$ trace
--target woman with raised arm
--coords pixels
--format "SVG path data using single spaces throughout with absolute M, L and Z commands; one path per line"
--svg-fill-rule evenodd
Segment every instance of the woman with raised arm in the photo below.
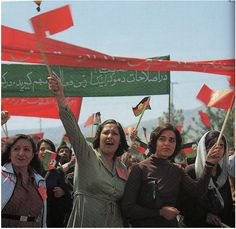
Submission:
M 88 144 L 83 136 L 75 118 L 66 101 L 62 84 L 55 76 L 48 77 L 49 83 L 49 88 L 56 98 L 58 104 L 60 117 L 74 150 L 76 156 L 75 177 L 74 187 L 75 191 L 74 202 L 72 212 L 68 223 L 68 227 L 123 227 L 123 220 L 121 215 L 120 200 L 123 194 L 127 176 L 127 172 L 126 168 L 121 162 L 119 158 L 124 152 L 128 150 L 128 146 L 123 129 L 121 124 L 112 119 L 107 120 L 98 127 L 93 143 L 93 148 Z

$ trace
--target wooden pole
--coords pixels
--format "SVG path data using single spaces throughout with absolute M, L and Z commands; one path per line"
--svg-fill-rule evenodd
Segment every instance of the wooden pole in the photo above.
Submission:
M 229 117 L 229 115 L 232 109 L 234 102 L 235 98 L 235 94 L 232 99 L 231 104 L 228 110 L 227 111 L 226 117 L 225 118 L 221 129 L 220 134 L 219 136 L 216 144 L 219 145 L 219 143 L 222 137 L 224 130 L 226 126 L 227 121 Z

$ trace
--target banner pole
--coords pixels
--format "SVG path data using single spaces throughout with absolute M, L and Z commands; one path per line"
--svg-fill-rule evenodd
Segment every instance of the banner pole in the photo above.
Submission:
M 229 115 L 232 109 L 234 102 L 235 98 L 235 94 L 232 99 L 232 100 L 231 104 L 228 110 L 227 111 L 226 117 L 225 118 L 221 129 L 220 134 L 219 136 L 216 144 L 219 145 L 219 143 L 222 137 L 224 130 L 226 126 L 227 121 L 229 117 Z

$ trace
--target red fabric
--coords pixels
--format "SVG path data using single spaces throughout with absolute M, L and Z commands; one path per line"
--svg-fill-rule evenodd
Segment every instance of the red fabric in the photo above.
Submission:
M 87 121 L 85 122 L 84 127 L 91 125 L 93 125 L 94 118 L 94 114 L 92 114 L 92 115 L 88 117 Z
M 154 71 L 193 71 L 217 74 L 226 75 L 233 75 L 235 70 L 235 59 L 209 61 L 191 62 L 175 61 L 152 59 L 131 58 L 125 57 L 115 57 L 104 54 L 88 49 L 62 42 L 51 39 L 45 38 L 42 43 L 48 60 L 48 63 L 52 65 L 67 66 L 73 66 L 89 68 L 103 68 L 114 69 L 137 70 L 141 71 L 145 70 Z M 11 61 L 33 63 L 44 63 L 41 55 L 39 51 L 35 34 L 33 34 L 3 26 L 2 27 L 2 61 Z
M 28 135 L 32 136 L 36 136 L 40 139 L 42 139 L 44 135 L 44 133 L 43 132 L 30 134 Z
M 230 108 L 234 98 L 234 91 L 233 89 L 225 90 L 213 90 L 208 87 L 204 84 L 197 96 L 197 99 L 201 100 L 201 101 L 209 107 L 214 107 L 224 109 L 228 109 Z
M 55 98 L 2 98 L 2 108 L 3 110 L 7 110 L 11 116 L 25 116 L 32 117 L 49 118 L 60 119 L 58 112 L 58 109 L 57 104 Z M 68 96 L 67 101 L 71 109 L 75 116 L 76 120 L 78 120 L 80 112 L 82 101 L 82 97 L 69 97 Z
M 181 125 L 176 125 L 176 127 L 180 134 L 182 131 L 183 126 Z
M 52 35 L 61 31 L 65 30 L 70 27 L 73 26 L 73 21 L 69 6 L 70 5 L 66 5 L 66 6 L 61 7 L 36 16 L 30 19 L 35 32 L 39 37 L 45 37 L 47 31 Z
M 206 127 L 210 128 L 211 126 L 211 122 L 210 121 L 207 113 L 200 111 L 198 113 L 200 116 L 202 122 Z

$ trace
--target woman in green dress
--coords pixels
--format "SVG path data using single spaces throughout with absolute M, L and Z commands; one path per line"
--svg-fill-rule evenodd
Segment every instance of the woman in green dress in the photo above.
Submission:
M 101 124 L 98 128 L 93 143 L 93 148 L 88 144 L 82 134 L 77 122 L 66 101 L 62 84 L 60 82 L 55 76 L 48 77 L 49 83 L 49 88 L 54 95 L 58 104 L 60 117 L 74 150 L 77 160 L 75 168 L 74 197 L 73 209 L 67 226 L 70 227 L 123 227 L 123 221 L 120 209 L 120 200 L 123 194 L 125 185 L 127 178 L 127 170 L 124 164 L 122 164 L 119 158 L 124 152 L 128 150 L 128 146 L 122 126 L 114 120 L 110 119 Z

